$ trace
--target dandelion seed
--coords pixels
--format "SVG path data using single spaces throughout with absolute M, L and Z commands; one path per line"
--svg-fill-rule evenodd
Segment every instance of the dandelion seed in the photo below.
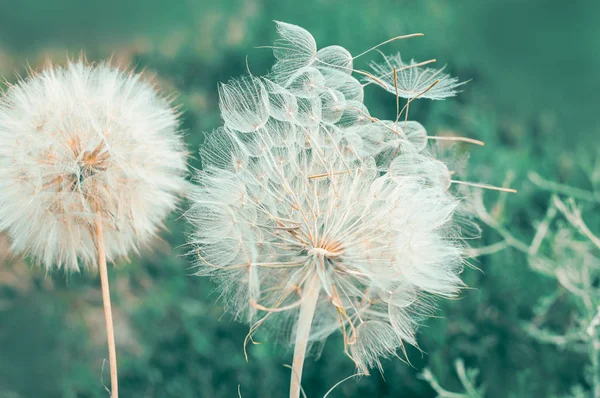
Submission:
M 269 116 L 269 109 L 268 94 L 262 82 L 258 79 L 251 76 L 246 78 L 231 81 L 230 83 L 221 85 L 219 91 L 221 115 L 223 118 L 227 127 L 243 132 L 252 132 L 257 130 L 265 124 Z
M 383 84 L 368 78 L 364 80 L 368 82 L 373 82 L 381 86 L 386 90 L 402 98 L 410 99 L 418 97 L 439 100 L 454 96 L 459 92 L 458 89 L 468 82 L 459 82 L 459 80 L 447 74 L 443 73 L 444 68 L 438 69 L 420 67 L 414 60 L 407 64 L 403 62 L 399 53 L 394 56 L 384 56 L 384 63 L 372 62 L 370 65 L 374 74 Z M 434 86 L 427 90 L 436 80 L 437 82 Z
M 351 54 L 344 48 L 340 46 L 335 45 L 331 46 L 325 47 L 317 51 L 316 58 L 316 67 L 326 69 L 337 69 L 348 74 L 352 73 L 353 67 L 353 59 Z
M 273 73 L 277 75 L 278 80 L 286 80 L 292 75 L 304 67 L 310 66 L 316 58 L 317 50 L 316 42 L 311 34 L 304 29 L 298 26 L 282 22 L 276 22 L 278 32 L 280 35 L 280 39 L 276 40 L 273 49 L 274 54 L 277 61 L 273 67 Z

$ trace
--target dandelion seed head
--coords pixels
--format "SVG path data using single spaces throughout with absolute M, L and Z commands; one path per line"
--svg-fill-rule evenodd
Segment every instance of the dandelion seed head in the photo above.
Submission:
M 196 175 L 198 186 L 188 218 L 196 228 L 189 238 L 194 247 L 199 275 L 209 275 L 219 283 L 226 307 L 238 318 L 267 328 L 286 340 L 293 341 L 293 327 L 308 284 L 318 280 L 319 294 L 309 338 L 312 343 L 322 342 L 334 332 L 341 332 L 344 338 L 344 348 L 362 374 L 379 365 L 381 358 L 393 355 L 407 343 L 416 345 L 415 331 L 421 320 L 434 311 L 433 297 L 453 297 L 463 285 L 458 276 L 463 266 L 463 244 L 455 219 L 460 202 L 450 189 L 450 172 L 445 164 L 428 154 L 426 129 L 417 122 L 396 123 L 374 119 L 364 104 L 362 85 L 351 73 L 352 57 L 342 47 L 334 46 L 318 51 L 313 37 L 301 28 L 286 24 L 278 24 L 282 39 L 276 43 L 276 65 L 266 78 L 252 77 L 253 87 L 222 100 L 231 109 L 243 108 L 244 120 L 253 120 L 258 115 L 268 115 L 256 129 L 238 128 L 227 121 L 236 117 L 224 116 L 225 125 L 210 133 L 201 151 L 203 170 Z M 260 105 L 260 110 L 244 105 L 264 89 L 268 102 Z M 221 96 L 231 91 L 222 88 Z
M 69 63 L 64 67 L 51 67 L 39 73 L 34 73 L 8 89 L 0 101 L 0 229 L 6 230 L 11 239 L 14 251 L 27 254 L 49 269 L 54 267 L 78 271 L 82 265 L 95 268 L 97 255 L 92 233 L 95 221 L 99 216 L 104 226 L 107 259 L 111 260 L 128 254 L 156 233 L 166 215 L 175 208 L 178 195 L 185 189 L 186 157 L 184 143 L 178 132 L 177 114 L 166 99 L 160 97 L 152 86 L 136 74 L 121 71 L 106 64 L 93 65 L 79 61 Z

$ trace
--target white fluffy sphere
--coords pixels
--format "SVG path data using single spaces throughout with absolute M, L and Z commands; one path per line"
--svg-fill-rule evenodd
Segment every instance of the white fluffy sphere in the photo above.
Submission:
M 178 131 L 177 113 L 166 99 L 159 96 L 153 86 L 136 74 L 124 72 L 106 64 L 92 65 L 81 62 L 70 62 L 66 67 L 53 67 L 32 76 L 7 89 L 0 101 L 0 229 L 5 230 L 11 239 L 14 252 L 29 254 L 48 269 L 54 267 L 78 270 L 82 266 L 95 268 L 97 253 L 93 236 L 94 226 L 98 216 L 103 225 L 107 259 L 111 260 L 126 255 L 155 234 L 166 215 L 176 207 L 178 195 L 186 188 L 186 153 L 184 141 Z

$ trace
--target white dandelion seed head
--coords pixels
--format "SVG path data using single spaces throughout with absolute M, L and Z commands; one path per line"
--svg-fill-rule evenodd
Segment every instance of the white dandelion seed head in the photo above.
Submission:
M 321 342 L 334 332 L 342 331 L 346 351 L 362 374 L 380 363 L 380 358 L 392 355 L 406 343 L 416 345 L 415 330 L 421 319 L 434 311 L 433 296 L 453 297 L 463 285 L 458 276 L 463 267 L 463 244 L 456 221 L 456 212 L 460 202 L 450 190 L 450 172 L 444 163 L 432 157 L 426 150 L 427 133 L 420 123 L 383 121 L 372 118 L 363 102 L 362 86 L 345 68 L 351 64 L 351 56 L 340 46 L 327 47 L 327 65 L 315 62 L 321 52 L 308 32 L 294 25 L 278 24 L 282 39 L 276 43 L 276 66 L 267 78 L 246 78 L 243 82 L 253 82 L 248 90 L 241 90 L 242 81 L 233 81 L 220 90 L 222 104 L 226 104 L 225 125 L 210 133 L 201 151 L 203 170 L 197 174 L 198 185 L 188 217 L 195 228 L 189 239 L 195 248 L 199 275 L 210 275 L 219 283 L 226 306 L 235 316 L 253 324 L 251 331 L 262 324 L 291 341 L 303 295 L 309 283 L 318 279 L 319 294 L 310 334 L 311 342 Z M 234 115 L 235 109 L 243 109 L 238 116 Z
M 103 224 L 107 258 L 111 260 L 128 254 L 156 233 L 166 215 L 176 207 L 177 197 L 186 187 L 186 154 L 184 142 L 178 132 L 177 112 L 139 75 L 122 71 L 105 64 L 91 65 L 79 60 L 64 67 L 52 67 L 31 76 L 8 89 L 0 101 L 0 228 L 10 236 L 14 251 L 28 254 L 47 268 L 55 267 L 70 270 L 96 266 L 97 252 L 92 234 L 97 216 Z

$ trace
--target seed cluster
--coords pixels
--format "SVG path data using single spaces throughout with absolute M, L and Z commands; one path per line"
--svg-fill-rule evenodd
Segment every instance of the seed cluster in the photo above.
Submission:
M 96 221 L 101 220 L 105 230 L 106 254 L 109 260 L 126 255 L 155 234 L 165 216 L 175 208 L 178 196 L 187 186 L 184 178 L 186 171 L 186 153 L 183 141 L 177 131 L 178 123 L 176 114 L 167 101 L 159 97 L 153 87 L 137 76 L 103 64 L 95 66 L 80 62 L 71 62 L 65 68 L 53 67 L 13 85 L 0 100 L 0 228 L 8 232 L 15 252 L 24 252 L 46 266 L 80 270 L 80 263 L 92 268 L 96 266 L 97 253 L 91 231 Z
M 201 150 L 203 169 L 197 176 L 198 188 L 188 217 L 197 228 L 190 238 L 195 247 L 199 274 L 212 276 L 219 282 L 227 307 L 238 317 L 245 318 L 252 324 L 251 333 L 262 325 L 289 339 L 308 285 L 318 279 L 319 292 L 309 337 L 312 342 L 322 341 L 336 331 L 342 331 L 346 351 L 363 374 L 406 343 L 415 344 L 414 331 L 420 319 L 432 311 L 428 296 L 453 296 L 459 289 L 463 247 L 454 222 L 458 201 L 450 191 L 450 173 L 445 165 L 427 153 L 427 132 L 417 121 L 383 121 L 372 117 L 364 103 L 363 84 L 353 76 L 353 58 L 346 49 L 335 45 L 318 50 L 312 35 L 297 26 L 279 23 L 280 38 L 273 46 L 277 63 L 266 77 L 247 76 L 220 86 L 220 104 L 224 125 L 210 134 Z

